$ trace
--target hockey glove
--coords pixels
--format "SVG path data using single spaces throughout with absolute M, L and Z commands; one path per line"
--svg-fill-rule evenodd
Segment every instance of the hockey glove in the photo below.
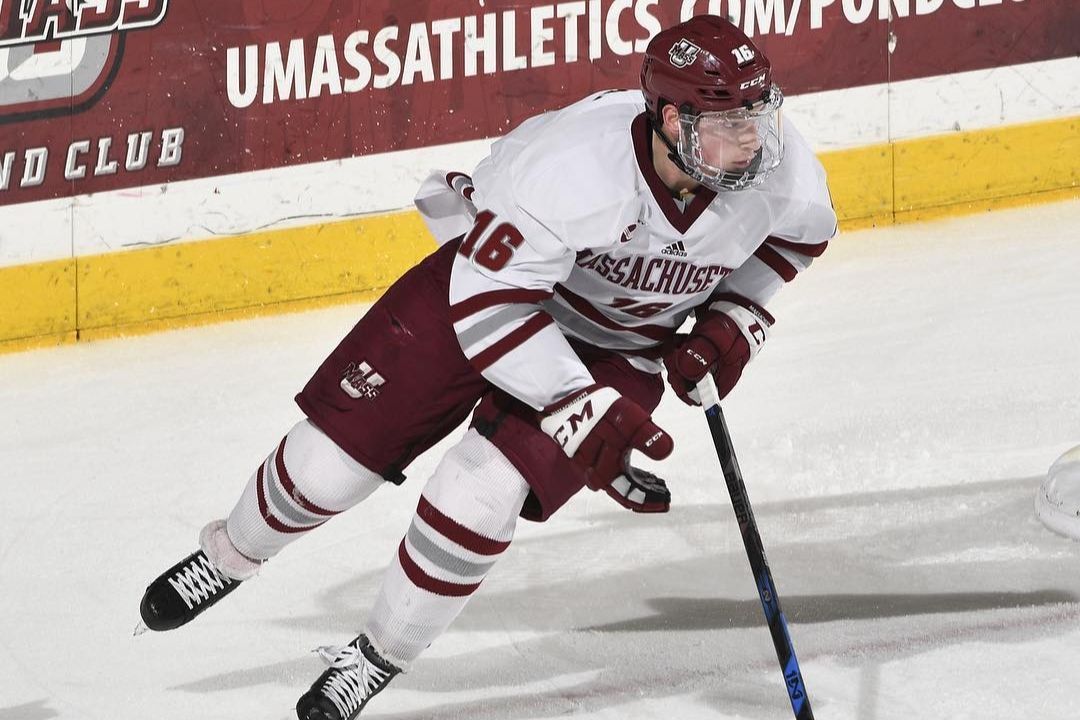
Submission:
M 718 300 L 699 316 L 690 334 L 684 337 L 664 359 L 670 386 L 685 404 L 700 405 L 695 386 L 708 372 L 712 373 L 721 400 L 735 387 L 745 367 L 761 348 L 773 322 L 772 316 L 754 303 L 739 297 L 738 303 L 727 300 Z
M 663 481 L 642 471 L 629 468 L 630 451 L 637 449 L 656 461 L 667 457 L 673 450 L 673 439 L 651 420 L 650 415 L 638 405 L 609 387 L 593 385 L 568 397 L 543 411 L 540 420 L 540 428 L 558 443 L 570 459 L 583 470 L 587 486 L 593 490 L 603 489 L 621 504 L 636 503 L 644 508 L 662 505 L 670 500 L 662 497 L 666 490 Z M 621 478 L 629 481 L 613 487 L 612 483 Z M 662 509 L 640 509 L 646 512 L 658 512 Z
M 607 494 L 622 506 L 639 513 L 664 513 L 670 510 L 671 495 L 664 480 L 653 474 L 639 468 L 629 467 L 625 473 L 619 476 L 605 488 Z

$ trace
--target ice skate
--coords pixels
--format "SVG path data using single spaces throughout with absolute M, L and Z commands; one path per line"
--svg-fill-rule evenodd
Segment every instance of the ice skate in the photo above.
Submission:
M 379 656 L 365 635 L 361 634 L 347 645 L 339 647 L 324 647 L 316 650 L 330 666 L 300 699 L 296 707 L 299 720 L 354 720 L 372 697 L 383 690 L 394 676 L 402 671 Z
M 201 548 L 167 570 L 147 587 L 140 605 L 140 614 L 145 628 L 156 631 L 171 630 L 186 624 L 237 588 L 240 583 L 256 573 L 259 563 L 242 556 L 232 546 L 226 534 L 224 521 L 215 521 L 206 526 L 200 535 Z M 143 629 L 137 628 L 136 635 Z

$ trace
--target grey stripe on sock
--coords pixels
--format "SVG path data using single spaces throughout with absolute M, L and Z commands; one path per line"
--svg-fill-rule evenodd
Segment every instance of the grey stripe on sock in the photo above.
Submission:
M 326 518 L 308 513 L 292 505 L 286 498 L 280 486 L 273 455 L 267 461 L 264 472 L 266 481 L 267 499 L 277 512 L 286 519 L 301 527 L 322 523 Z
M 407 534 L 408 540 L 420 555 L 436 566 L 459 577 L 472 578 L 484 576 L 494 564 L 495 560 L 484 562 L 472 562 L 456 556 L 440 547 L 433 542 L 419 529 L 414 521 Z

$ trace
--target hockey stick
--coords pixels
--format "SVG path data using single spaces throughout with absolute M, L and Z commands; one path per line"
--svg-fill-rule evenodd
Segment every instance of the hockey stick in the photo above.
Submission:
M 746 552 L 757 586 L 779 663 L 785 678 L 787 689 L 796 720 L 813 720 L 813 714 L 800 669 L 762 543 L 720 404 L 715 384 L 711 375 L 707 373 L 697 386 L 715 447 L 739 526 Z

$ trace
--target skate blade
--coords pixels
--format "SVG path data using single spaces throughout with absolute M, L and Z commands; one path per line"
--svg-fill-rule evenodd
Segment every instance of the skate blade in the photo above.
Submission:
M 140 620 L 136 626 L 133 633 L 133 637 L 139 636 L 149 631 L 149 628 Z

